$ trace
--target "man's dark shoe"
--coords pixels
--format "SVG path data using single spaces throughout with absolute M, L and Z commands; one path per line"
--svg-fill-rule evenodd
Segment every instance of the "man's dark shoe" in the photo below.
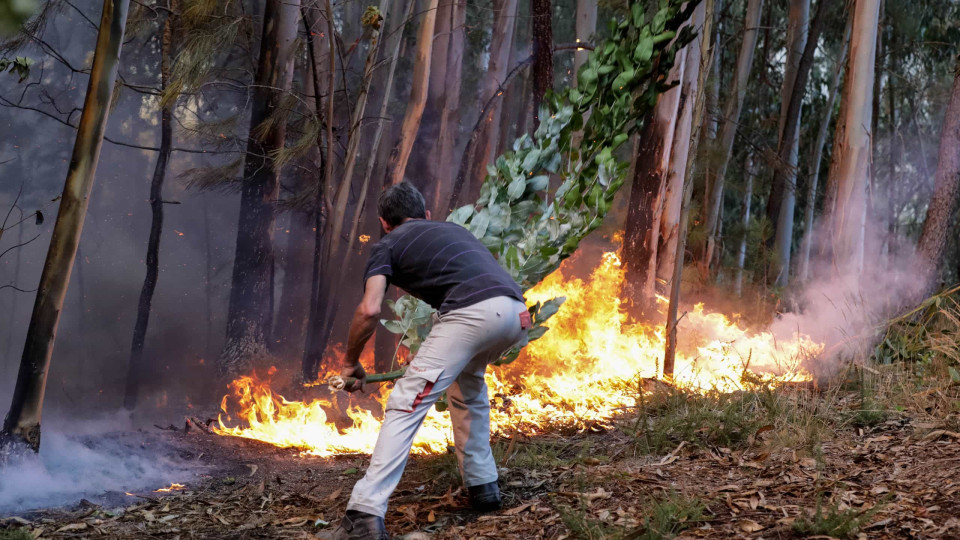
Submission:
M 348 510 L 342 519 L 340 524 L 333 532 L 332 540 L 391 540 L 385 528 L 384 519 L 378 516 L 354 510 Z
M 468 492 L 470 503 L 473 509 L 478 511 L 485 512 L 495 511 L 501 509 L 501 496 L 497 481 L 495 481 L 485 484 L 468 487 Z

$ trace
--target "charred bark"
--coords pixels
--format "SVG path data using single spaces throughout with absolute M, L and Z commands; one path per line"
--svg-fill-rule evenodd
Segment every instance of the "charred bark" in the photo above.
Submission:
M 938 286 L 937 276 L 943 257 L 949 233 L 960 195 L 960 66 L 958 64 L 941 134 L 934 190 L 928 208 L 918 246 L 918 253 L 928 274 L 928 282 L 925 292 L 929 293 Z
M 647 120 L 638 138 L 637 151 L 634 157 L 632 187 L 625 226 L 622 258 L 625 274 L 621 295 L 626 301 L 632 317 L 649 319 L 656 313 L 655 296 L 655 285 L 660 237 L 660 227 L 668 174 L 679 113 L 683 109 L 681 84 L 660 95 L 656 108 Z M 683 81 L 686 67 L 686 54 L 679 54 L 680 58 L 673 67 L 670 77 L 671 81 Z
M 540 105 L 546 93 L 553 85 L 553 62 L 552 11 L 551 0 L 531 0 L 531 10 L 533 53 L 533 85 L 532 104 L 534 124 L 534 130 L 539 126 L 539 111 Z
M 249 369 L 255 357 L 266 354 L 272 326 L 274 285 L 274 241 L 273 234 L 279 190 L 279 172 L 271 155 L 285 145 L 286 119 L 280 108 L 281 100 L 291 89 L 300 5 L 299 0 L 267 0 L 259 60 L 253 93 L 249 140 L 247 145 L 241 193 L 241 202 L 227 322 L 226 342 L 217 362 L 218 371 L 223 376 L 234 376 Z

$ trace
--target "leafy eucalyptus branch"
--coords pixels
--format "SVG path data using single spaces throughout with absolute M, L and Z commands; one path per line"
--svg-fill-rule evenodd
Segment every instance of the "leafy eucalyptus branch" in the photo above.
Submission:
M 578 74 L 578 87 L 548 93 L 540 108 L 541 123 L 531 138 L 526 133 L 515 141 L 512 148 L 489 165 L 478 201 L 454 210 L 446 220 L 466 226 L 486 246 L 524 291 L 536 285 L 576 250 L 582 238 L 600 226 L 624 180 L 627 164 L 615 156 L 618 149 L 639 129 L 656 104 L 659 95 L 674 85 L 667 80 L 677 52 L 696 36 L 689 25 L 678 31 L 699 1 L 661 0 L 649 20 L 640 1 L 632 0 L 627 18 L 609 22 L 609 39 L 593 50 Z M 381 321 L 389 331 L 403 335 L 402 343 L 415 353 L 430 330 L 432 309 L 422 302 L 406 295 L 390 306 L 398 319 Z M 529 333 L 530 341 L 539 338 L 549 329 L 544 324 L 566 300 L 561 297 L 530 307 L 534 324 Z M 504 354 L 498 363 L 510 363 L 519 355 L 520 346 Z

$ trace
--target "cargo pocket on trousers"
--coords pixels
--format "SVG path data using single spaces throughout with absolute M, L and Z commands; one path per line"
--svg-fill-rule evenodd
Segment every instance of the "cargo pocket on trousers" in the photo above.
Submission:
M 436 382 L 443 373 L 443 368 L 422 369 L 414 373 L 415 367 L 411 366 L 402 378 L 398 380 L 387 401 L 386 410 L 396 410 L 404 412 L 413 412 L 417 405 L 421 403 L 425 397 L 431 393 Z

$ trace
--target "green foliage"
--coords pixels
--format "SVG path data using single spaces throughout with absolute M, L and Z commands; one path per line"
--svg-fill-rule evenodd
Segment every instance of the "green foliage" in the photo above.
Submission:
M 678 37 L 675 31 L 698 3 L 692 1 L 681 11 L 681 1 L 663 0 L 659 11 L 647 22 L 640 2 L 633 2 L 629 17 L 610 22 L 609 39 L 595 48 L 578 74 L 578 88 L 547 93 L 539 111 L 540 124 L 532 137 L 525 133 L 514 142 L 512 149 L 489 165 L 477 202 L 454 210 L 447 220 L 467 227 L 493 254 L 524 291 L 534 286 L 572 254 L 585 236 L 600 226 L 624 180 L 627 165 L 614 154 L 642 124 L 643 117 L 655 106 L 658 95 L 669 88 L 666 79 L 677 51 L 695 36 L 688 26 Z M 530 308 L 536 324 L 529 334 L 531 340 L 541 337 L 548 328 L 542 324 L 557 310 L 564 299 L 557 299 Z M 404 341 L 416 345 L 416 337 L 427 334 L 415 329 L 404 333 Z M 505 354 L 500 363 L 514 360 L 520 352 L 518 348 Z M 571 143 L 576 132 L 583 134 L 575 148 Z M 555 190 L 550 187 L 552 177 L 561 181 Z M 394 332 L 405 325 L 391 325 Z
M 881 339 L 873 352 L 873 360 L 879 364 L 906 363 L 914 365 L 918 375 L 926 375 L 931 371 L 944 371 L 936 375 L 948 376 L 955 381 L 960 380 L 960 305 L 957 299 L 960 287 L 956 287 L 933 296 L 925 300 L 917 307 L 891 320 L 887 324 Z
M 679 389 L 670 388 L 647 396 L 640 394 L 641 412 L 633 426 L 625 426 L 624 430 L 635 438 L 635 448 L 641 453 L 659 455 L 669 452 L 683 442 L 709 447 L 740 447 L 778 415 L 776 400 L 766 399 L 768 390 L 758 388 L 755 392 L 700 394 L 687 392 Z
M 18 84 L 23 82 L 30 76 L 30 67 L 34 62 L 33 60 L 27 57 L 18 56 L 12 59 L 4 58 L 0 58 L 0 73 L 5 72 L 15 74 L 18 78 Z
M 27 529 L 19 528 L 17 529 L 4 529 L 0 530 L 0 540 L 33 540 L 34 537 Z
M 851 538 L 859 529 L 865 523 L 880 509 L 879 505 L 863 511 L 851 508 L 841 509 L 839 502 L 834 503 L 824 510 L 822 498 L 818 497 L 815 511 L 812 516 L 802 515 L 792 524 L 794 532 L 806 536 L 824 536 L 836 538 Z
M 644 540 L 655 540 L 672 538 L 704 518 L 705 504 L 697 498 L 689 498 L 675 492 L 655 498 L 647 505 L 643 526 L 627 535 L 629 539 Z

